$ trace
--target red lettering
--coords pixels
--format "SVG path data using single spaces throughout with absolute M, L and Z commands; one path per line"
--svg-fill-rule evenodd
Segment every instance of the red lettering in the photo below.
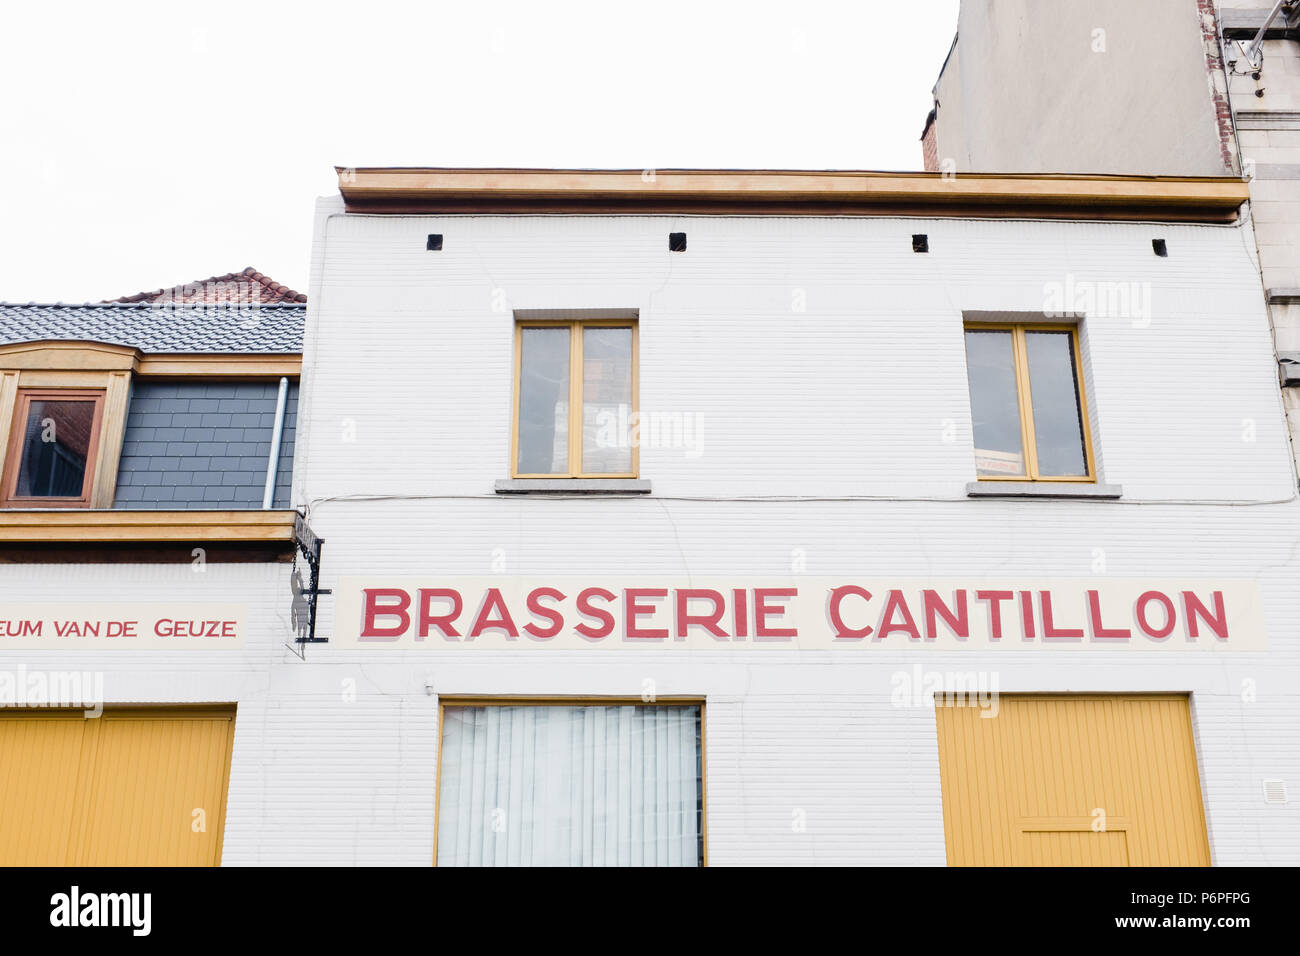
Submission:
M 502 630 L 510 640 L 518 638 L 518 632 L 499 588 L 493 587 L 488 589 L 469 632 L 467 639 L 471 640 L 479 636 L 486 630 Z M 497 617 L 489 617 L 490 612 L 497 612 Z
M 902 592 L 896 589 L 889 592 L 878 626 L 878 632 L 875 640 L 882 640 L 895 631 L 900 631 L 907 634 L 912 640 L 920 640 L 920 635 Z M 902 621 L 895 623 L 892 618 L 896 611 L 902 612 Z
M 359 640 L 396 640 L 410 628 L 410 620 L 408 611 L 411 601 L 409 593 L 402 589 L 362 589 L 365 596 L 363 608 L 363 623 Z M 382 626 L 377 623 L 376 617 L 398 617 L 399 623 L 388 626 Z M 380 599 L 391 599 L 394 603 L 380 605 Z
M 1106 628 L 1102 625 L 1099 592 L 1096 590 L 1088 590 L 1087 595 L 1091 627 L 1093 639 L 1130 639 L 1131 631 L 1126 628 Z
M 1192 592 L 1183 590 L 1182 594 L 1187 622 L 1188 632 L 1191 638 L 1200 637 L 1198 619 L 1203 619 L 1217 638 L 1224 640 L 1228 639 L 1228 624 L 1222 591 L 1213 591 L 1214 617 L 1210 616 L 1209 611 Z
M 1026 591 L 1019 592 L 1022 618 L 1022 632 L 1025 640 L 1031 640 L 1036 636 L 1035 629 L 1035 617 L 1033 607 L 1032 592 Z
M 725 609 L 724 599 L 720 592 L 710 589 L 677 589 L 675 594 L 676 606 L 676 638 L 683 639 L 688 637 L 689 627 L 693 625 L 701 626 L 715 638 L 727 639 L 728 635 L 720 625 Z M 692 614 L 689 610 L 690 600 L 709 600 L 712 605 L 711 611 L 705 614 Z
M 177 638 L 187 637 L 198 638 L 236 637 L 235 628 L 237 622 L 226 620 L 196 620 L 160 619 L 155 622 L 154 629 L 155 636 Z M 78 631 L 75 622 L 69 622 L 75 636 L 98 636 L 98 625 L 87 631 Z M 121 636 L 136 636 L 134 628 L 138 622 L 121 622 L 123 629 Z M 399 612 L 382 607 L 376 612 L 380 615 Z M 70 635 L 61 631 L 61 637 Z M 114 622 L 109 622 L 110 631 Z
M 840 604 L 844 597 L 851 595 L 858 596 L 869 602 L 872 597 L 871 593 L 864 588 L 854 585 L 836 587 L 831 591 L 828 600 L 828 615 L 835 632 L 834 639 L 860 639 L 870 635 L 873 631 L 872 627 L 868 625 L 860 628 L 850 628 L 843 620 L 840 613 Z
M 958 589 L 955 593 L 955 601 L 957 608 L 955 615 L 940 598 L 936 590 L 926 589 L 923 593 L 923 598 L 926 627 L 925 638 L 933 640 L 937 635 L 937 617 L 943 617 L 948 628 L 956 637 L 963 640 L 969 638 L 969 625 L 967 599 L 967 592 L 963 589 Z
M 979 590 L 975 595 L 977 600 L 984 601 L 989 604 L 991 639 L 997 640 L 1002 639 L 1001 602 L 1012 599 L 1015 594 L 1011 591 Z
M 1172 633 L 1176 622 L 1176 613 L 1174 605 L 1170 598 L 1161 592 L 1157 591 L 1148 591 L 1140 595 L 1136 603 L 1136 614 L 1137 622 L 1141 631 L 1148 636 L 1155 639 L 1164 639 Z M 1164 626 L 1159 629 L 1153 628 L 1147 620 L 1147 606 L 1152 600 L 1160 602 L 1165 609 L 1166 619 Z
M 754 592 L 755 602 L 755 638 L 791 638 L 797 636 L 797 628 L 772 628 L 768 626 L 767 619 L 769 615 L 783 616 L 787 607 L 783 605 L 772 606 L 766 603 L 769 598 L 792 598 L 798 595 L 797 588 L 755 588 Z
M 543 618 L 550 622 L 550 627 L 543 628 L 531 623 L 524 625 L 524 631 L 533 637 L 540 639 L 548 639 L 557 635 L 563 627 L 564 617 L 558 610 L 540 605 L 540 598 L 547 597 L 557 601 L 564 601 L 565 595 L 556 589 L 545 586 L 531 590 L 527 597 L 527 608 L 530 613 Z
M 615 624 L 615 617 L 606 610 L 594 607 L 590 604 L 591 597 L 599 597 L 608 602 L 614 601 L 616 596 L 611 592 L 602 588 L 587 588 L 579 593 L 576 600 L 577 609 L 582 616 L 599 618 L 601 625 L 597 628 L 584 623 L 576 625 L 575 631 L 584 637 L 595 640 L 604 638 L 613 632 Z
M 737 640 L 741 640 L 748 636 L 748 622 L 747 618 L 748 612 L 747 593 L 746 589 L 733 589 L 733 631 Z
M 420 641 L 429 636 L 431 627 L 437 627 L 443 637 L 455 639 L 461 636 L 454 626 L 454 622 L 463 610 L 463 598 L 457 589 L 429 589 L 421 588 L 418 592 L 419 609 L 418 622 L 415 638 Z M 433 615 L 431 608 L 431 601 L 436 598 L 450 601 L 450 611 L 441 615 Z
M 1082 640 L 1084 633 L 1082 628 L 1058 628 L 1054 625 L 1052 605 L 1052 596 L 1050 591 L 1039 591 L 1042 612 L 1044 640 Z
M 653 614 L 656 609 L 655 605 L 638 603 L 639 598 L 666 598 L 668 593 L 667 589 L 626 589 L 624 593 L 624 616 L 626 637 L 630 639 L 665 639 L 669 637 L 668 628 L 658 628 L 642 629 L 637 626 L 637 617 L 646 614 Z

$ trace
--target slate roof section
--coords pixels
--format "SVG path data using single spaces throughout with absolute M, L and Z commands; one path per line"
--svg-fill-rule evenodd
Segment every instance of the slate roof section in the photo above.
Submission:
M 111 301 L 121 303 L 147 302 L 151 303 L 190 304 L 279 304 L 306 303 L 307 296 L 277 282 L 250 266 L 239 272 L 218 275 L 171 287 L 122 297 Z
M 140 302 L 67 305 L 0 303 L 0 346 L 39 341 L 88 341 L 136 348 L 145 353 L 210 353 L 301 354 L 306 306 L 300 303 L 244 306 L 172 306 Z

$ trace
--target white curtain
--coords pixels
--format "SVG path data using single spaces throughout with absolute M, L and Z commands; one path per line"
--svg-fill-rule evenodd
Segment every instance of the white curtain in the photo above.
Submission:
M 439 812 L 438 865 L 517 866 L 696 866 L 699 862 L 699 707 L 639 706 L 544 706 L 447 707 L 444 714 Z

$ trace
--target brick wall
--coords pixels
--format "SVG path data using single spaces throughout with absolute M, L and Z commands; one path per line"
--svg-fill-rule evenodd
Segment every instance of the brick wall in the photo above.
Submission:
M 1237 170 L 1233 132 L 1233 119 L 1227 93 L 1227 80 L 1220 50 L 1214 0 L 1197 0 L 1197 12 L 1201 27 L 1209 88 L 1215 113 L 1215 119 L 1225 171 L 1231 173 Z
M 921 140 L 923 153 L 923 169 L 928 172 L 939 172 L 939 165 L 935 117 L 936 115 L 933 110 L 928 118 Z
M 277 382 L 238 382 L 215 384 L 137 384 L 132 393 L 118 477 L 115 507 L 125 509 L 236 509 L 261 507 L 278 390 Z M 290 387 L 273 504 L 277 508 L 289 507 L 296 418 L 297 384 Z

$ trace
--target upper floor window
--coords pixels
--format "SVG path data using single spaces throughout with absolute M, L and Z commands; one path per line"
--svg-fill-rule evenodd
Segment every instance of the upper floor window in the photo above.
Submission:
M 977 473 L 980 479 L 1095 481 L 1095 477 L 1077 327 L 1030 323 L 1001 325 L 967 324 L 965 338 Z
M 637 478 L 639 459 L 636 443 L 637 369 L 637 323 L 632 320 L 522 321 L 516 325 L 514 423 L 511 473 L 517 478 Z
M 58 508 L 89 508 L 94 479 L 105 392 L 99 389 L 61 389 L 19 389 L 3 475 L 2 504 L 7 507 Z

